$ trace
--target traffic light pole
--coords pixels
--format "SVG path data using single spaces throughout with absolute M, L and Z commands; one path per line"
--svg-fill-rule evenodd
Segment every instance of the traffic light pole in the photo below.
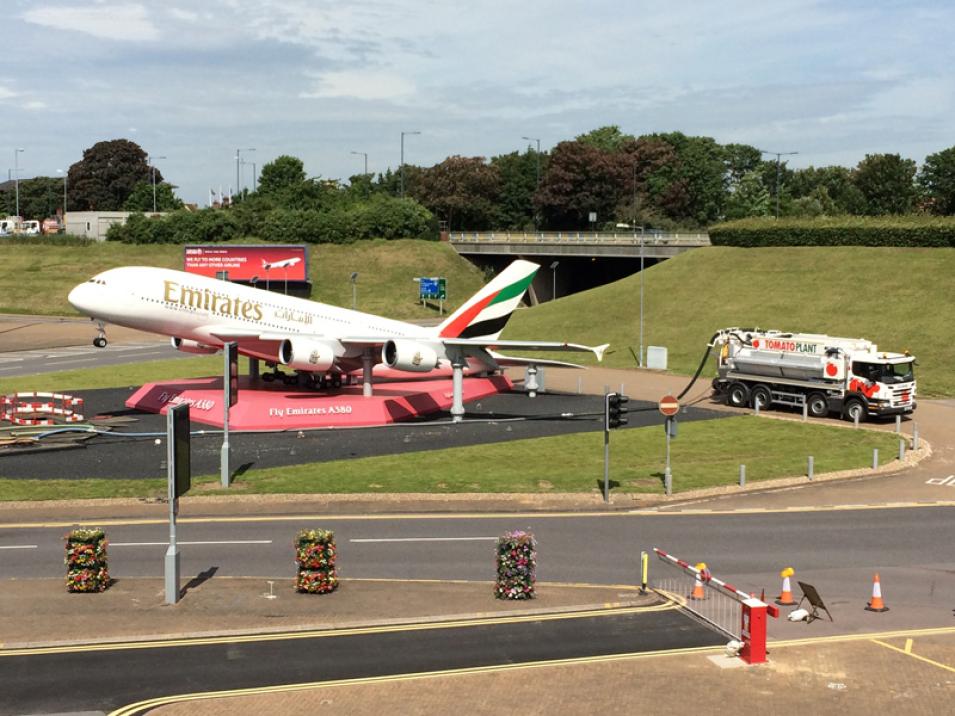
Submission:
M 610 434 L 609 430 L 605 429 L 604 434 L 604 486 L 603 490 L 604 494 L 604 501 L 609 503 L 609 467 L 610 453 L 609 446 L 610 440 L 609 436 Z

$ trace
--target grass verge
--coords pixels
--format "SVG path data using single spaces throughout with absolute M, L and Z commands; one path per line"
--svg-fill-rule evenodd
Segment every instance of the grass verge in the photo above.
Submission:
M 267 494 L 380 493 L 585 493 L 600 489 L 603 471 L 602 433 L 587 433 L 405 454 L 245 471 L 235 482 L 230 492 Z M 745 416 L 681 424 L 679 438 L 671 445 L 675 492 L 736 484 L 739 463 L 746 464 L 748 482 L 805 474 L 807 455 L 814 455 L 816 473 L 870 467 L 873 448 L 878 448 L 883 465 L 891 460 L 897 443 L 893 434 Z M 664 440 L 659 426 L 617 431 L 612 436 L 612 478 L 616 492 L 658 494 L 663 493 Z M 7 500 L 44 499 L 72 499 L 121 496 L 153 497 L 165 494 L 162 480 L 6 480 L 0 480 L 0 498 Z M 216 486 L 217 476 L 204 476 L 194 481 L 197 494 L 225 494 Z
M 187 357 L 186 358 L 111 365 L 98 368 L 70 370 L 4 378 L 0 378 L 0 395 L 21 391 L 68 391 L 85 390 L 123 386 L 139 386 L 147 382 L 214 375 L 221 375 L 223 362 L 222 355 Z

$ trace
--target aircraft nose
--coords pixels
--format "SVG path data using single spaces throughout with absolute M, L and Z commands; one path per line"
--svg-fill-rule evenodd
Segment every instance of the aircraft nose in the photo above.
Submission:
M 73 288 L 68 296 L 68 302 L 78 311 L 85 314 L 89 314 L 92 302 L 91 290 L 92 284 L 88 283 L 82 283 Z

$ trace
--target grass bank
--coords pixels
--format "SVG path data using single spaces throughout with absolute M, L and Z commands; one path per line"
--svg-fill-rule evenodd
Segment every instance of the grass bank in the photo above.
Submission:
M 401 319 L 437 317 L 437 308 L 423 308 L 417 298 L 418 285 L 411 280 L 420 276 L 445 276 L 448 280 L 448 300 L 445 307 L 454 309 L 483 285 L 483 274 L 445 243 L 410 240 L 382 241 L 360 241 L 349 245 L 315 245 L 309 247 L 309 272 L 315 300 L 350 307 L 352 302 L 351 272 L 358 271 L 357 297 L 359 310 Z M 98 241 L 90 245 L 0 244 L 0 255 L 4 268 L 0 275 L 0 312 L 36 315 L 76 315 L 66 298 L 70 288 L 100 271 L 119 266 L 142 265 L 182 269 L 183 247 L 179 245 L 131 245 Z
M 268 494 L 341 493 L 583 493 L 599 490 L 603 472 L 603 433 L 587 433 L 405 454 L 266 469 L 250 469 L 237 478 L 231 492 Z M 878 447 L 883 464 L 890 460 L 897 442 L 893 434 L 745 416 L 684 424 L 671 450 L 675 492 L 737 483 L 739 463 L 746 464 L 748 483 L 804 474 L 807 455 L 814 455 L 816 473 L 871 466 L 872 449 Z M 616 431 L 612 438 L 612 476 L 615 492 L 661 494 L 665 443 L 659 426 Z M 0 498 L 7 500 L 42 499 L 71 499 L 123 496 L 152 497 L 166 494 L 163 480 L 6 480 L 0 480 Z M 196 479 L 202 494 L 221 494 L 217 475 Z
M 750 326 L 868 338 L 887 351 L 909 350 L 919 359 L 916 371 L 922 396 L 955 396 L 955 322 L 955 295 L 951 278 L 955 273 L 955 249 L 883 248 L 769 248 L 749 249 L 714 247 L 694 250 L 645 270 L 645 344 L 668 347 L 670 369 L 681 374 L 695 371 L 710 336 L 721 327 Z M 613 350 L 604 360 L 610 367 L 636 367 L 628 348 L 639 346 L 639 274 L 626 279 L 516 313 L 504 334 L 504 338 L 550 338 L 595 344 L 610 342 Z M 716 371 L 711 363 L 702 374 L 707 378 Z

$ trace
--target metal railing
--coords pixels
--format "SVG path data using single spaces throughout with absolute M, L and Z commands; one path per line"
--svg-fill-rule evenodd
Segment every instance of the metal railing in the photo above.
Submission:
M 703 593 L 705 598 L 701 600 L 693 599 L 692 596 L 696 580 L 684 574 L 651 580 L 654 589 L 672 597 L 689 611 L 721 632 L 734 639 L 741 640 L 741 611 L 739 601 L 716 590 L 704 588 Z
M 635 246 L 643 245 L 648 246 L 668 245 L 707 246 L 711 244 L 707 233 L 650 233 L 616 232 L 506 232 L 451 232 L 449 236 L 451 243 L 485 243 L 566 244 L 609 244 Z

